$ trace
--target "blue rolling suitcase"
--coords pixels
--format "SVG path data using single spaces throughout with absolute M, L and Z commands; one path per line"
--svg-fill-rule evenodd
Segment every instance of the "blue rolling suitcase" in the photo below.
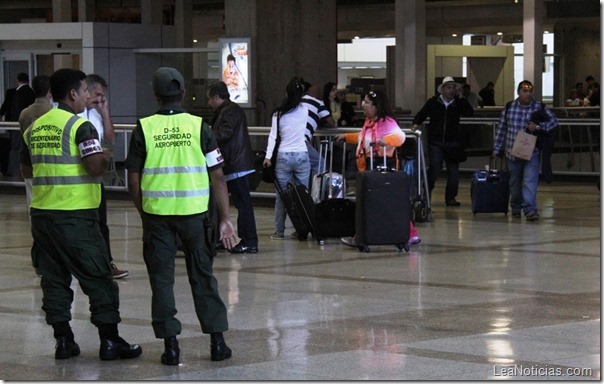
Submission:
M 494 168 L 494 162 L 491 158 L 489 162 L 489 170 L 478 170 L 473 175 L 470 188 L 472 213 L 475 215 L 478 213 L 503 213 L 507 215 L 509 207 L 510 192 L 509 185 L 509 171 L 501 169 Z M 503 168 L 503 159 L 501 159 L 501 168 Z

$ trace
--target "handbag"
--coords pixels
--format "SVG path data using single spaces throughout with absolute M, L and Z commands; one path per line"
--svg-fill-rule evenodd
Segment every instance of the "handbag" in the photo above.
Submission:
M 524 131 L 522 131 L 517 134 L 512 149 L 511 154 L 516 157 L 523 160 L 530 160 L 536 144 L 537 136 L 531 134 Z
M 278 114 L 277 125 L 277 136 L 276 140 L 271 159 L 271 167 L 264 167 L 262 171 L 262 181 L 269 183 L 275 183 L 275 168 L 277 160 L 278 154 L 278 150 L 281 140 L 279 132 L 279 123 L 280 117 Z

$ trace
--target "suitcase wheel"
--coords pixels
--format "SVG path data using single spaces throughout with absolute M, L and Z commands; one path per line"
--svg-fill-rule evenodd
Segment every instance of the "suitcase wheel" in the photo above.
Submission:
M 429 213 L 425 202 L 421 200 L 417 200 L 413 202 L 412 216 L 412 221 L 415 222 L 424 222 L 428 220 Z
M 369 246 L 365 245 L 361 245 L 358 247 L 359 251 L 367 253 L 371 252 L 370 251 L 370 250 Z

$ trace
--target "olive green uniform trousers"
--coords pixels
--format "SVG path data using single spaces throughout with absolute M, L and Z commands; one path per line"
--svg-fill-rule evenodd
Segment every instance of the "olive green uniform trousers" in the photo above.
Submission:
M 83 292 L 88 296 L 92 323 L 98 326 L 104 324 L 116 324 L 121 321 L 119 311 L 119 289 L 112 276 L 105 244 L 99 227 L 97 210 L 59 211 L 48 211 L 31 209 L 31 225 L 34 244 L 31 252 L 36 254 L 32 258 L 42 276 L 41 285 L 43 293 L 42 308 L 46 314 L 46 320 L 49 325 L 71 320 L 71 307 L 75 293 L 70 287 L 73 276 L 77 279 Z
M 227 310 L 219 295 L 218 284 L 212 272 L 214 237 L 212 232 L 214 228 L 203 214 L 180 216 L 143 215 L 143 254 L 149 275 L 152 292 L 152 325 L 156 338 L 166 338 L 180 334 L 182 329 L 180 321 L 175 317 L 177 313 L 173 288 L 175 280 L 175 257 L 177 250 L 177 236 L 181 239 L 185 252 L 185 261 L 189 284 L 191 288 L 196 313 L 204 334 L 228 331 Z

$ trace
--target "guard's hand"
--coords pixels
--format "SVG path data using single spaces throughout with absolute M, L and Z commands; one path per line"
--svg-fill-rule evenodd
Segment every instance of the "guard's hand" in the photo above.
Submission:
M 221 221 L 219 226 L 220 234 L 220 239 L 224 247 L 229 250 L 236 246 L 238 244 L 238 240 L 233 226 L 230 220 Z
M 412 131 L 417 131 L 418 127 L 418 126 L 417 124 L 413 124 L 411 128 Z
M 493 151 L 491 154 L 490 158 L 492 159 L 496 159 L 494 158 L 498 157 L 498 153 Z
M 263 162 L 263 166 L 264 168 L 268 168 L 272 166 L 271 160 L 265 158 Z
M 335 137 L 337 141 L 346 141 L 346 135 L 344 134 L 338 134 L 340 135 L 336 135 Z

